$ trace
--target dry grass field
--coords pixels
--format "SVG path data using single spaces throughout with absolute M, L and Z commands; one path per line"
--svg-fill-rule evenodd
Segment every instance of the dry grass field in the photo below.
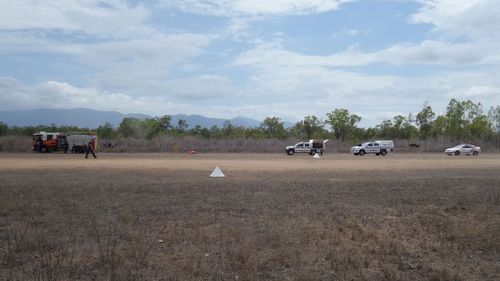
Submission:
M 451 157 L 441 154 L 414 154 L 356 157 L 346 154 L 326 154 L 319 160 L 305 155 L 287 156 L 280 154 L 101 154 L 96 159 L 86 159 L 81 155 L 47 154 L 0 154 L 0 280 L 430 280 L 434 281 L 469 280 L 500 280 L 500 154 L 486 154 L 476 157 Z M 216 165 L 226 174 L 226 178 L 208 178 Z

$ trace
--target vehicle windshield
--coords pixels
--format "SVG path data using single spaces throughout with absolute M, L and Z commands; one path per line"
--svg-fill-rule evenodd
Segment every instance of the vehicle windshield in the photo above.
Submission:
M 368 144 L 372 143 L 370 142 L 366 142 L 361 145 L 363 146 L 368 146 Z

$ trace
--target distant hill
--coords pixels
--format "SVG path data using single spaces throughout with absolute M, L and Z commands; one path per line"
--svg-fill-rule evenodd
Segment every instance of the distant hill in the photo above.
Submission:
M 213 126 L 218 126 L 216 127 L 222 128 L 225 122 L 228 121 L 234 126 L 252 127 L 256 127 L 260 125 L 260 121 L 255 120 L 247 118 L 239 117 L 234 118 L 230 119 L 210 118 L 199 115 L 191 115 L 180 114 L 176 115 L 172 115 L 172 125 L 175 126 L 178 122 L 178 120 L 182 119 L 187 121 L 189 128 L 192 128 L 199 124 L 201 127 L 210 128 Z
M 115 111 L 104 111 L 80 108 L 73 109 L 41 109 L 18 111 L 0 111 L 0 121 L 10 126 L 25 126 L 48 125 L 54 124 L 58 126 L 67 125 L 90 128 L 96 128 L 107 122 L 117 127 L 125 117 L 132 117 L 142 119 L 152 117 L 148 115 L 139 113 L 129 114 L 125 114 Z M 172 125 L 175 126 L 180 118 L 187 121 L 190 129 L 198 125 L 207 128 L 214 126 L 222 127 L 224 122 L 229 119 L 210 118 L 199 115 L 191 115 L 180 114 L 176 115 L 172 115 Z M 256 127 L 260 125 L 260 121 L 242 117 L 237 117 L 229 120 L 233 126 Z M 287 126 L 292 123 L 285 122 Z
M 5 123 L 10 126 L 25 126 L 48 125 L 54 124 L 58 126 L 67 125 L 90 128 L 96 128 L 108 121 L 110 123 L 114 126 L 118 126 L 124 117 L 145 118 L 150 116 L 143 114 L 124 114 L 114 111 L 102 111 L 80 108 L 73 109 L 41 109 L 18 111 L 0 111 L 0 121 Z

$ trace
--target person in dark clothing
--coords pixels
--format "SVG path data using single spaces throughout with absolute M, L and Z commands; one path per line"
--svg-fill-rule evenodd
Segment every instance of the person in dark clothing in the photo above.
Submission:
M 88 158 L 89 153 L 91 153 L 95 159 L 96 157 L 96 156 L 93 150 L 92 143 L 93 142 L 89 142 L 85 147 L 86 153 L 85 158 L 89 159 Z
M 40 137 L 42 136 L 38 136 L 37 140 L 36 141 L 37 150 L 40 154 L 42 152 L 43 142 L 42 138 Z

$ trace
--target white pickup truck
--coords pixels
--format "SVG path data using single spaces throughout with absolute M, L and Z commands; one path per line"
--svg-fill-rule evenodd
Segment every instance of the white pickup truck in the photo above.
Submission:
M 390 152 L 394 151 L 394 144 L 392 140 L 375 140 L 377 141 L 369 142 L 364 142 L 366 143 L 356 145 L 351 148 L 351 153 L 354 155 L 358 155 L 362 156 L 366 154 L 372 154 L 385 156 L 386 155 Z
M 296 153 L 309 153 L 310 155 L 314 155 L 317 153 L 322 156 L 324 149 L 325 151 L 325 145 L 329 140 L 327 139 L 325 140 L 312 140 L 301 142 L 299 142 L 293 146 L 286 146 L 285 150 L 288 155 L 293 155 Z

